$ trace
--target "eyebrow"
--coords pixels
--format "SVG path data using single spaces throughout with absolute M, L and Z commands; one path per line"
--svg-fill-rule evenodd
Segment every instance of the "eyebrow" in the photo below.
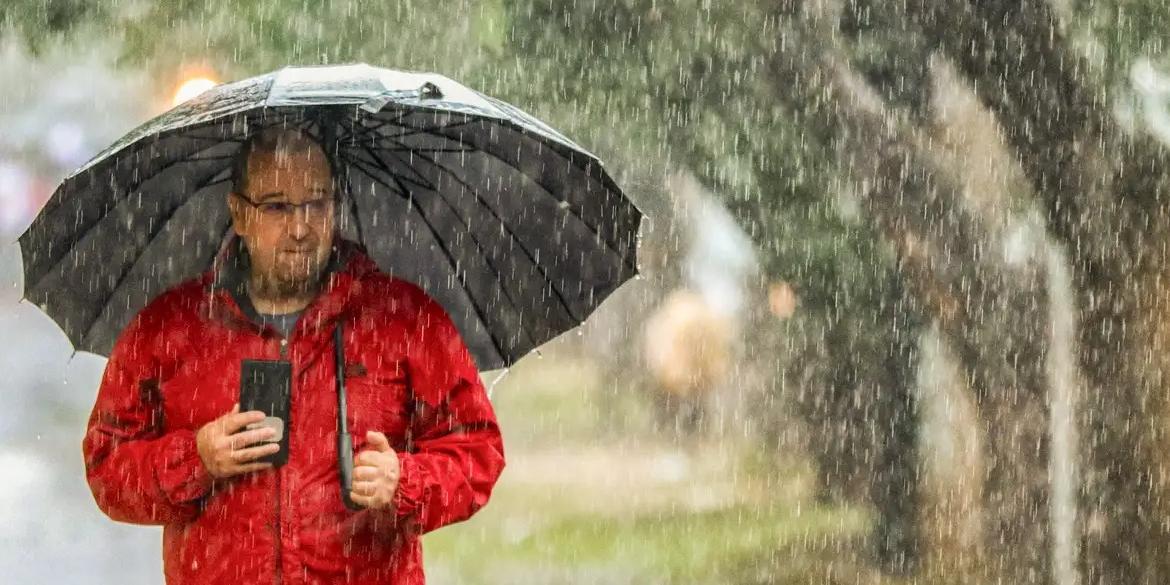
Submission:
M 265 201 L 271 198 L 283 196 L 284 195 L 284 191 L 275 191 L 260 195 L 256 201 L 257 203 Z M 310 189 L 310 192 L 328 194 L 328 190 L 322 187 L 314 187 Z

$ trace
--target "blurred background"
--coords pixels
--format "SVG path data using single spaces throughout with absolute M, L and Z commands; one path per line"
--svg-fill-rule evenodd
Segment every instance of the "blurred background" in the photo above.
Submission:
M 6 583 L 161 582 L 161 529 L 117 524 L 100 515 L 85 484 L 79 445 L 105 359 L 75 351 L 51 320 L 22 298 L 18 238 L 62 178 L 127 131 L 209 87 L 289 65 L 352 62 L 438 72 L 534 114 L 599 156 L 646 216 L 639 256 L 642 274 L 610 297 L 585 325 L 556 339 L 508 370 L 483 373 L 503 427 L 509 462 L 489 505 L 473 518 L 424 537 L 427 574 L 432 583 L 1160 583 L 1170 572 L 1170 328 L 1169 259 L 1170 129 L 1170 6 L 1159 0 L 774 0 L 495 0 L 434 2 L 346 0 L 0 0 L 0 563 Z

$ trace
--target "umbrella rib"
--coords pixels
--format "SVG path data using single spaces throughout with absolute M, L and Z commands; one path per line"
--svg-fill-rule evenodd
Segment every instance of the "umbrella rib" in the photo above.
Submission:
M 107 213 L 98 218 L 73 239 L 74 245 L 82 240 L 105 219 L 111 216 L 113 209 L 125 201 L 148 179 L 143 178 L 135 181 L 132 185 L 121 191 L 121 195 L 116 194 L 112 205 Z M 72 246 L 63 247 L 64 251 L 60 257 L 53 261 L 45 270 L 42 279 L 56 269 L 68 256 Z M 188 158 L 183 158 L 171 162 L 161 168 L 150 177 L 153 178 L 178 164 L 192 161 Z M 187 156 L 193 156 L 219 145 L 213 145 L 196 151 Z
M 466 221 L 442 195 L 438 190 L 431 188 L 430 190 L 435 193 L 442 202 L 448 207 L 463 226 L 488 266 L 494 274 L 499 287 L 517 313 L 521 313 L 518 305 L 503 283 L 503 276 L 495 266 L 486 250 L 475 235 Z M 378 164 L 379 169 L 393 179 L 403 191 L 410 192 L 402 183 L 401 178 L 378 157 L 372 152 L 368 152 Z M 431 226 L 419 207 L 421 217 Z
M 420 150 L 413 147 L 407 147 L 396 139 L 422 134 L 467 146 L 467 144 L 444 134 L 436 133 L 441 129 L 451 129 L 469 125 L 475 122 L 484 122 L 484 120 L 468 116 L 466 120 L 460 122 L 435 126 L 415 126 L 402 121 L 406 116 L 402 116 L 398 120 L 399 126 L 410 131 L 392 135 L 380 133 L 375 133 L 379 139 L 388 139 L 409 150 Z M 454 152 L 477 152 L 481 150 L 471 145 L 470 147 L 461 149 L 453 149 Z M 383 146 L 378 147 L 382 150 L 387 148 Z
M 117 167 L 114 161 L 138 155 L 143 149 L 149 147 L 147 137 L 153 137 L 156 141 L 165 135 L 167 139 L 173 136 L 180 136 L 184 139 L 207 141 L 213 141 L 219 144 L 226 142 L 241 142 L 236 139 L 219 136 L 202 136 L 196 133 L 220 125 L 231 117 L 240 116 L 247 118 L 250 111 L 244 110 L 198 122 L 192 125 L 160 129 L 156 128 L 147 133 L 138 136 L 128 143 L 111 151 L 112 146 L 98 153 L 94 158 L 99 160 L 91 166 L 83 167 L 86 171 L 95 172 L 99 169 L 107 170 L 110 166 Z M 138 132 L 141 126 L 129 132 L 124 138 L 131 136 Z M 72 179 L 79 171 L 65 179 Z M 180 134 L 179 130 L 187 130 Z
M 187 162 L 194 161 L 226 160 L 234 158 L 237 155 L 232 154 L 230 155 L 224 155 L 210 156 L 200 157 L 198 156 L 185 159 Z
M 409 132 L 403 132 L 398 135 L 384 135 L 380 132 L 378 137 L 390 139 L 396 144 L 408 147 L 396 139 L 423 134 L 451 141 L 468 147 L 467 152 L 482 152 L 522 174 L 517 167 L 489 150 L 484 150 L 473 144 L 469 144 L 463 139 L 450 136 L 440 132 L 475 123 L 487 123 L 500 125 L 502 128 L 514 131 L 523 137 L 531 139 L 557 153 L 563 159 L 572 163 L 571 159 L 557 149 L 569 149 L 597 161 L 599 169 L 600 162 L 597 158 L 580 150 L 579 146 L 561 143 L 557 139 L 540 132 L 534 132 L 517 123 L 512 119 L 500 119 L 492 118 L 488 119 L 465 112 L 448 112 L 457 113 L 464 117 L 463 122 L 430 126 L 422 125 L 415 125 L 407 122 L 404 115 L 398 118 L 399 126 L 413 130 Z M 625 259 L 625 255 L 612 247 L 608 241 L 603 238 L 593 226 L 578 214 L 570 207 L 569 212 L 602 240 L 606 242 L 606 246 L 614 253 L 619 255 L 628 268 L 634 268 L 632 264 Z M 607 193 L 613 193 L 613 189 L 606 185 L 605 175 L 602 171 L 599 177 L 590 177 L 586 170 L 573 163 L 574 168 L 604 186 Z M 553 199 L 560 201 L 549 189 L 531 177 L 532 182 L 541 187 Z
M 512 115 L 507 118 L 486 117 L 478 114 L 451 111 L 447 113 L 462 115 L 466 118 L 463 122 L 428 127 L 413 125 L 403 122 L 402 126 L 413 129 L 414 132 L 405 133 L 401 136 L 407 136 L 421 133 L 425 133 L 452 140 L 456 140 L 445 134 L 436 134 L 435 131 L 459 127 L 477 122 L 494 124 L 506 129 L 514 131 L 522 136 L 533 140 L 553 150 L 564 158 L 568 159 L 560 150 L 567 150 L 598 163 L 598 169 L 602 168 L 600 160 L 594 155 L 586 151 L 581 147 L 551 128 L 553 136 L 538 130 L 534 130 L 516 121 L 516 116 Z M 599 182 L 604 182 L 604 172 L 597 177 L 593 177 Z M 539 125 L 544 124 L 537 119 L 527 116 Z M 579 165 L 573 164 L 578 170 L 585 172 L 584 168 Z
M 354 132 L 347 136 L 347 139 L 354 138 L 359 139 L 372 135 L 379 139 L 409 136 L 421 133 L 429 133 L 424 129 L 403 123 L 405 117 L 418 112 L 415 110 L 403 110 L 392 120 L 385 120 L 375 117 L 366 119 L 373 119 L 379 123 L 375 125 L 356 127 L 351 123 L 351 127 L 359 128 L 360 132 Z M 394 136 L 383 134 L 380 130 L 393 124 L 401 128 L 408 128 L 412 131 Z M 426 149 L 427 150 L 442 152 L 475 152 L 474 148 L 452 148 L 448 149 Z M 424 149 L 404 146 L 401 150 L 424 150 Z M 430 133 L 430 135 L 447 140 L 446 136 Z M 400 150 L 383 147 L 379 147 L 380 150 Z M 459 125 L 467 125 L 471 120 L 459 123 Z
M 438 134 L 437 130 L 451 129 L 469 125 L 475 122 L 482 122 L 484 121 L 476 118 L 469 118 L 457 123 L 446 124 L 442 124 L 434 126 L 428 126 L 424 125 L 420 126 L 411 124 L 405 120 L 406 116 L 402 116 L 395 121 L 404 131 L 397 134 L 386 134 L 379 132 L 375 133 L 378 138 L 383 139 L 390 139 L 401 145 L 398 139 L 417 135 L 424 134 L 461 144 L 466 144 L 450 137 L 444 134 Z M 479 150 L 473 147 L 466 150 L 473 151 Z
M 466 118 L 463 122 L 428 127 L 412 125 L 403 122 L 402 126 L 410 128 L 415 132 L 405 133 L 400 136 L 406 136 L 423 133 L 450 140 L 457 140 L 445 134 L 436 134 L 436 131 L 467 125 L 475 122 L 495 124 L 503 128 L 514 131 L 526 138 L 530 138 L 551 149 L 564 158 L 569 158 L 558 150 L 567 149 L 571 152 L 579 154 L 598 163 L 598 168 L 602 168 L 598 158 L 566 138 L 564 143 L 559 139 L 539 131 L 535 131 L 519 123 L 512 117 L 503 119 L 464 112 L 451 112 L 447 112 L 460 115 Z M 605 178 L 603 172 L 596 180 L 603 183 Z M 579 171 L 586 172 L 578 165 L 574 165 Z M 560 133 L 552 130 L 553 134 L 560 135 Z M 472 150 L 482 150 L 473 146 Z M 540 120 L 532 119 L 541 124 Z
M 405 147 L 395 148 L 380 147 L 378 151 L 397 152 L 429 152 L 452 153 L 470 153 L 479 152 L 475 149 L 467 148 L 436 148 L 414 147 Z
M 416 174 L 418 178 L 410 178 L 398 175 L 399 179 L 409 184 L 433 191 L 437 191 L 437 186 L 433 184 L 423 175 L 408 165 L 404 165 L 410 172 Z M 365 152 L 370 155 L 381 168 L 385 166 L 374 151 L 367 146 L 363 146 L 356 149 Z M 389 172 L 394 172 L 389 169 L 385 169 Z
M 359 244 L 365 245 L 364 232 L 361 220 L 359 209 L 348 174 L 346 172 L 342 180 L 345 182 L 345 191 L 348 196 L 350 209 L 353 215 Z M 352 131 L 348 136 L 336 138 L 338 146 L 342 140 L 352 139 Z M 347 130 L 353 127 L 352 124 L 347 125 L 344 122 L 339 124 L 343 130 Z M 328 122 L 324 120 L 315 120 L 319 127 L 323 124 Z
M 350 202 L 350 208 L 353 214 L 356 226 L 358 241 L 365 245 L 364 232 L 360 217 L 360 212 L 353 191 L 352 184 L 347 175 L 344 179 L 349 196 Z M 355 143 L 360 139 L 360 135 L 353 130 L 358 127 L 352 123 L 347 124 L 341 123 L 342 128 L 350 132 L 346 135 L 337 139 L 339 147 L 341 142 L 348 140 L 349 141 Z M 392 123 L 390 120 L 383 121 L 375 118 L 379 123 L 373 130 Z M 407 112 L 402 112 L 399 117 L 406 115 Z
M 394 120 L 384 120 L 380 118 L 366 118 L 376 120 L 378 124 L 370 126 L 358 126 L 351 123 L 347 126 L 355 130 L 338 139 L 356 141 L 371 135 L 381 138 L 391 137 L 378 131 L 393 124 L 405 128 L 409 128 L 413 131 L 400 136 L 408 136 L 418 134 L 420 129 L 415 126 L 408 126 L 401 123 L 406 116 L 415 113 L 414 111 L 401 111 Z M 407 151 L 424 150 L 439 152 L 475 152 L 474 148 L 425 149 L 404 146 L 400 149 L 392 149 L 384 147 L 379 147 L 380 150 L 403 150 Z M 446 139 L 446 136 L 430 134 L 434 136 Z M 465 124 L 470 122 L 462 122 Z
M 556 139 L 542 133 L 529 130 L 512 119 L 486 119 L 481 116 L 459 112 L 459 114 L 466 116 L 467 120 L 459 124 L 453 124 L 434 126 L 429 129 L 404 123 L 403 125 L 434 136 L 466 145 L 466 141 L 444 134 L 438 134 L 437 131 L 477 122 L 488 122 L 519 133 L 522 137 L 529 138 L 549 148 L 571 163 L 571 159 L 558 150 L 566 148 L 598 162 L 597 170 L 602 168 L 595 156 L 583 152 L 579 147 L 560 142 Z M 605 242 L 606 247 L 619 256 L 624 267 L 636 270 L 635 264 L 622 252 L 614 248 L 608 240 L 602 236 L 594 226 L 586 221 L 570 207 L 568 211 L 600 239 Z M 609 188 L 613 181 L 602 170 L 596 171 L 600 174 L 596 177 L 590 176 L 586 170 L 575 164 L 573 166 L 591 179 L 601 183 L 606 193 L 613 193 L 617 187 Z M 511 163 L 488 150 L 481 149 L 471 144 L 472 150 L 482 152 L 523 174 L 523 172 Z M 562 202 L 539 182 L 532 180 L 559 203 Z
M 417 126 L 409 124 L 404 121 L 400 123 L 400 127 L 412 129 L 411 131 L 393 135 L 387 135 L 379 133 L 379 136 L 390 138 L 402 138 L 420 134 L 429 134 L 437 137 L 448 138 L 447 136 L 440 134 L 435 134 L 435 131 L 442 129 L 451 129 L 469 125 L 474 122 L 483 121 L 477 118 L 469 117 L 468 119 L 457 123 L 447 124 L 443 124 L 436 126 Z
M 403 110 L 397 113 L 397 117 L 393 119 L 384 119 L 376 117 L 367 117 L 361 119 L 374 120 L 378 124 L 371 126 L 363 126 L 356 124 L 352 121 L 348 124 L 343 123 L 342 126 L 350 130 L 349 134 L 339 138 L 339 140 L 354 140 L 362 137 L 372 132 L 376 134 L 379 129 L 391 124 L 397 124 L 407 115 L 412 112 L 408 110 Z
M 224 170 L 220 169 L 203 181 L 199 185 L 186 199 L 176 206 L 160 221 L 156 230 L 142 247 L 137 259 L 120 275 L 105 298 L 99 306 L 98 317 L 108 302 L 117 292 L 123 282 L 134 270 L 144 257 L 144 253 L 165 229 L 168 222 L 182 209 L 196 199 L 195 195 L 208 186 L 214 184 L 213 179 Z M 98 321 L 96 317 L 87 329 L 83 340 L 91 335 L 94 327 Z
M 513 121 L 519 120 L 533 127 L 536 132 L 564 143 L 568 147 L 584 152 L 584 149 L 558 131 L 534 116 L 511 104 L 494 97 L 481 94 L 488 102 L 505 112 Z M 523 124 L 516 124 L 526 133 L 533 132 L 529 128 L 525 128 Z
M 523 252 L 526 258 L 535 266 L 549 286 L 570 318 L 579 322 L 584 320 L 579 319 L 566 300 L 562 292 L 558 289 L 543 265 L 537 262 L 522 240 L 518 236 L 480 194 L 479 190 L 468 183 L 449 169 L 438 163 L 431 157 L 419 154 L 420 158 L 447 175 L 472 193 L 478 203 L 489 211 L 493 218 L 497 220 L 502 228 Z M 439 190 L 434 190 L 441 198 L 445 200 Z M 406 164 L 399 156 L 395 155 L 401 163 Z
M 345 183 L 351 210 L 353 214 L 358 241 L 364 246 L 365 245 L 364 232 L 361 221 L 359 210 L 356 199 L 348 173 L 346 173 L 343 179 Z
M 195 125 L 190 132 L 174 135 L 186 140 L 211 141 L 215 143 L 205 147 L 197 148 L 185 157 L 181 157 L 159 168 L 150 178 L 154 177 L 178 164 L 188 162 L 201 153 L 227 142 L 241 143 L 239 139 L 219 137 L 207 137 L 196 134 L 196 130 L 203 130 L 223 121 L 223 119 L 214 119 L 204 124 Z M 154 145 L 147 142 L 144 135 L 118 151 L 126 156 L 137 156 L 145 147 Z M 145 177 L 133 182 L 123 191 L 121 197 L 116 194 L 111 206 L 111 210 L 125 200 L 149 178 Z M 80 241 L 108 215 L 103 215 L 97 219 L 75 238 L 74 242 Z M 61 258 L 56 258 L 45 270 L 41 278 L 50 273 L 68 256 L 68 247 Z M 54 205 L 52 197 L 41 214 L 54 212 L 64 204 L 64 202 Z M 280 121 L 276 121 L 266 127 L 276 126 Z M 121 151 L 131 149 L 131 153 L 122 153 Z M 161 134 L 155 134 L 156 142 Z M 103 166 L 104 160 L 99 162 L 99 166 Z M 96 170 L 97 166 L 92 168 Z
M 454 269 L 456 277 L 463 281 L 463 288 L 468 297 L 474 310 L 479 318 L 484 324 L 487 334 L 498 354 L 506 360 L 507 356 L 502 346 L 489 325 L 485 314 L 472 294 L 466 287 L 465 277 L 461 276 L 454 259 L 450 251 L 420 207 L 415 205 L 421 218 Z M 375 181 L 383 185 L 392 191 L 396 191 L 408 201 L 413 197 L 407 189 L 392 174 L 388 175 L 398 186 L 391 185 L 380 177 L 366 169 L 364 164 L 355 160 L 355 166 L 363 170 L 365 174 Z
M 460 275 L 456 262 L 446 244 L 419 207 L 419 214 L 428 230 L 432 235 L 454 269 L 456 277 L 462 281 L 463 289 L 478 317 L 483 324 L 489 338 L 498 355 L 503 359 L 508 360 L 507 355 L 488 322 L 485 312 L 479 305 L 474 295 L 466 288 L 466 277 Z M 395 183 L 399 184 L 397 188 L 387 183 L 383 179 L 363 168 L 364 172 L 374 180 L 382 184 L 393 191 L 398 191 L 401 196 L 408 200 L 412 198 L 408 191 L 391 174 L 391 179 L 395 179 Z M 358 162 L 359 169 L 365 166 Z
M 435 134 L 432 130 L 419 130 L 435 136 L 469 146 L 472 152 L 479 152 L 496 160 L 528 178 L 546 194 L 558 203 L 564 202 L 540 182 L 530 177 L 511 163 L 488 150 L 481 149 L 460 139 L 442 134 Z M 618 256 L 627 267 L 632 267 L 627 260 L 624 253 L 616 249 L 607 238 L 603 237 L 595 226 L 583 218 L 572 206 L 568 206 L 566 210 L 600 240 L 612 252 Z M 389 139 L 400 146 L 406 146 L 390 136 L 382 135 L 385 139 Z
M 469 223 L 459 212 L 454 205 L 445 198 L 440 190 L 433 187 L 429 188 L 447 207 L 463 226 L 488 266 L 494 274 L 500 289 L 504 294 L 515 311 L 522 315 L 520 306 L 504 284 L 504 279 L 501 272 L 495 265 L 488 251 L 482 244 L 471 228 Z M 367 148 L 367 152 L 376 159 L 381 169 L 386 173 L 397 179 L 401 178 L 391 169 L 385 163 L 381 158 Z M 530 342 L 534 342 L 531 335 L 527 335 Z M 575 318 L 571 311 L 568 312 L 570 318 Z

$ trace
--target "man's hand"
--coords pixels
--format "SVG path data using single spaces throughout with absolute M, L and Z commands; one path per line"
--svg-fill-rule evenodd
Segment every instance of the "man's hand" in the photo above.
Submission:
M 271 468 L 273 464 L 266 462 L 252 462 L 253 460 L 279 451 L 279 443 L 267 443 L 259 446 L 248 447 L 255 443 L 274 439 L 276 435 L 274 429 L 266 427 L 242 432 L 238 432 L 249 424 L 264 420 L 265 414 L 259 411 L 239 412 L 238 402 L 230 412 L 203 426 L 197 433 L 197 443 L 199 455 L 208 471 L 214 478 L 226 478 L 245 473 Z
M 367 434 L 367 441 L 373 449 L 360 451 L 355 460 L 354 481 L 350 495 L 351 501 L 372 509 L 384 509 L 390 506 L 398 485 L 400 474 L 399 460 L 384 434 L 370 430 Z

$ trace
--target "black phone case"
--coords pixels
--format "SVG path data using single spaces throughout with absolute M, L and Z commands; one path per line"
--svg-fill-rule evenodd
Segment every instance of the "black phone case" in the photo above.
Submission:
M 290 415 L 291 395 L 291 362 L 280 360 L 263 360 L 243 359 L 241 365 L 240 412 L 259 410 L 272 417 L 278 417 L 284 421 L 284 431 L 280 442 L 280 450 L 276 453 L 254 460 L 260 462 L 271 462 L 276 468 L 284 465 L 288 458 L 288 445 L 291 427 Z

